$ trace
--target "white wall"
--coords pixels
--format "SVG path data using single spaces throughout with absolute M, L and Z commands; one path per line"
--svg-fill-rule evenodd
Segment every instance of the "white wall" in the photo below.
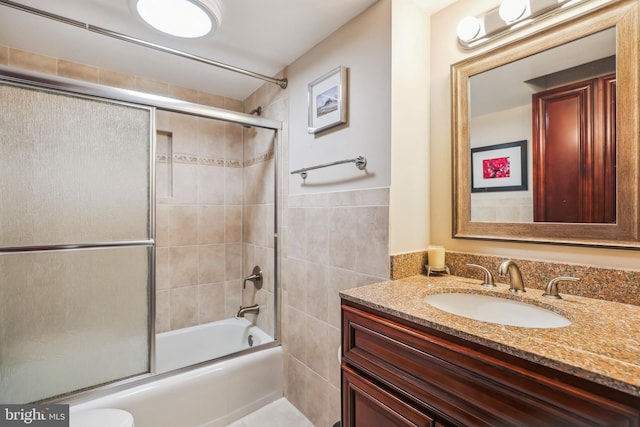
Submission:
M 390 234 L 389 253 L 394 254 L 423 250 L 429 244 L 429 188 L 428 184 L 429 164 L 429 79 L 429 31 L 430 25 L 428 15 L 411 0 L 393 0 L 392 5 L 392 77 L 391 116 L 392 122 L 390 217 Z
M 368 188 L 388 187 L 390 183 L 391 99 L 391 43 L 390 0 L 384 0 L 375 4 L 312 49 L 313 55 L 304 55 L 288 68 L 290 101 L 290 136 L 289 169 L 294 170 L 319 164 L 353 158 L 363 154 L 368 160 L 366 171 L 360 171 L 352 164 L 310 171 L 305 185 L 299 175 L 289 175 L 289 195 L 341 191 Z M 320 135 L 308 134 L 307 91 L 308 84 L 339 65 L 349 67 L 349 125 L 333 130 L 329 129 Z
M 431 124 L 430 136 L 431 142 L 431 170 L 430 174 L 431 208 L 431 242 L 445 245 L 447 249 L 468 252 L 520 258 L 569 262 L 605 267 L 639 269 L 640 252 L 636 251 L 564 246 L 556 245 L 515 243 L 457 239 L 452 239 L 452 208 L 451 163 L 451 131 L 450 108 L 451 104 L 449 75 L 451 64 L 480 53 L 501 43 L 509 41 L 509 37 L 495 42 L 475 51 L 465 52 L 457 46 L 455 28 L 459 20 L 469 14 L 479 14 L 498 5 L 499 0 L 460 0 L 431 17 Z M 590 6 L 598 5 L 597 1 Z

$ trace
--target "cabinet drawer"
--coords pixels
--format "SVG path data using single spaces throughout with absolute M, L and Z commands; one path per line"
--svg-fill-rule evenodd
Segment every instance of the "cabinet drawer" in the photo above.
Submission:
M 346 427 L 434 427 L 434 421 L 429 415 L 408 404 L 399 397 L 379 387 L 374 383 L 360 376 L 347 366 L 343 366 L 342 373 L 342 382 L 343 392 L 348 395 L 344 401 L 346 406 L 343 412 L 345 416 L 344 422 Z
M 604 387 L 585 381 L 576 383 L 575 378 L 565 374 L 551 370 L 526 361 L 513 364 L 508 361 L 514 357 L 423 327 L 414 327 L 381 313 L 369 313 L 352 304 L 343 303 L 343 336 L 344 362 L 367 374 L 406 399 L 431 411 L 439 418 L 455 424 L 481 426 L 591 426 L 598 425 L 621 426 L 638 426 L 640 422 L 637 400 L 617 401 L 610 396 L 621 393 L 607 389 L 611 394 L 595 393 L 589 390 L 591 385 L 601 392 Z

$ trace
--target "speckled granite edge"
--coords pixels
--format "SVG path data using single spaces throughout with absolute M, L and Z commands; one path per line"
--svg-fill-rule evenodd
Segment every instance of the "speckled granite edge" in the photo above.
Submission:
M 637 339 L 640 335 L 640 307 L 632 305 L 572 296 L 563 296 L 562 300 L 552 301 L 542 297 L 542 291 L 531 289 L 523 296 L 515 296 L 508 291 L 506 286 L 501 286 L 489 292 L 507 298 L 520 300 L 547 308 L 552 305 L 555 311 L 566 315 L 573 323 L 567 327 L 542 329 L 516 327 L 483 322 L 452 314 L 433 307 L 423 301 L 427 295 L 455 290 L 455 291 L 487 294 L 477 280 L 453 276 L 431 277 L 421 275 L 400 280 L 384 282 L 347 290 L 340 293 L 343 298 L 400 318 L 435 329 L 546 366 L 640 397 L 640 343 Z
M 579 296 L 640 306 L 640 271 L 610 269 L 577 264 L 569 264 L 550 261 L 538 261 L 513 258 L 513 260 L 518 264 L 525 279 L 526 288 L 543 289 L 551 278 L 562 276 L 571 276 L 581 278 L 580 282 L 563 282 L 560 286 L 563 293 Z M 469 263 L 482 265 L 492 271 L 498 282 L 503 280 L 497 278 L 497 270 L 504 257 L 447 251 L 446 256 L 446 262 L 452 275 L 478 279 L 482 279 L 482 272 L 465 266 Z M 391 280 L 398 280 L 417 275 L 425 274 L 425 264 L 427 264 L 427 251 L 391 255 Z

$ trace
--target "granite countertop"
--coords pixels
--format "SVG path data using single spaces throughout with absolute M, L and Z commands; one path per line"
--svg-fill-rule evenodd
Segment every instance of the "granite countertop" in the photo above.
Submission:
M 618 303 L 563 294 L 560 282 L 561 299 L 555 300 L 542 297 L 543 290 L 530 289 L 524 294 L 514 294 L 508 291 L 508 285 L 498 283 L 496 288 L 482 288 L 479 280 L 453 276 L 426 276 L 421 275 L 399 280 L 378 283 L 339 292 L 342 298 L 415 323 L 429 327 L 580 377 L 593 381 L 636 396 L 640 396 L 640 306 Z M 449 313 L 434 307 L 423 301 L 429 294 L 456 292 L 494 295 L 529 303 L 555 311 L 572 321 L 571 325 L 558 328 L 528 328 L 503 325 L 479 321 Z

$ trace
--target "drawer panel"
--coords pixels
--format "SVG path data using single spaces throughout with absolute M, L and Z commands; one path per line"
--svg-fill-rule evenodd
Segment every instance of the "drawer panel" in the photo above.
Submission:
M 348 366 L 343 366 L 342 372 L 343 390 L 346 395 L 344 413 L 344 427 L 434 427 L 434 421 L 429 415 L 408 404 L 399 397 L 388 391 L 379 387 L 371 381 L 360 376 Z

